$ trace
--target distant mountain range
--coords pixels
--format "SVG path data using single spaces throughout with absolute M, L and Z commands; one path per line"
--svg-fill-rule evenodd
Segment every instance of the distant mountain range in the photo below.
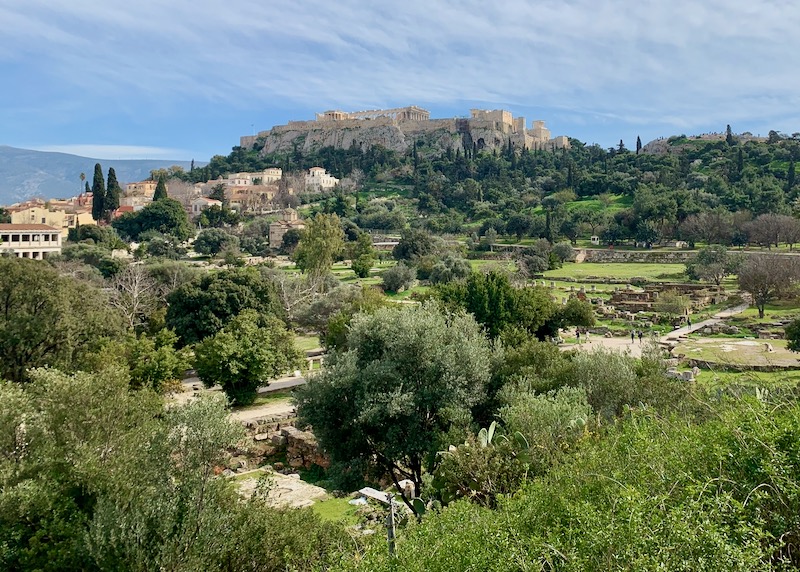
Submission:
M 67 198 L 79 194 L 82 189 L 80 174 L 84 172 L 91 186 L 95 163 L 101 163 L 105 178 L 110 167 L 114 167 L 118 180 L 122 184 L 148 179 L 151 170 L 177 165 L 187 170 L 191 167 L 189 161 L 150 160 L 105 160 L 55 152 L 45 152 L 23 149 L 0 145 L 0 205 L 7 205 L 31 198 Z

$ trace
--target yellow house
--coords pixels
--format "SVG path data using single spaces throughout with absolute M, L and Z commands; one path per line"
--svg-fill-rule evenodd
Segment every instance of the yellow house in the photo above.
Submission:
M 75 228 L 79 225 L 96 224 L 89 209 L 79 209 L 74 212 L 67 212 L 63 209 L 51 210 L 43 206 L 31 206 L 29 207 L 11 211 L 11 224 L 46 225 L 60 230 L 63 237 L 67 236 L 70 228 Z

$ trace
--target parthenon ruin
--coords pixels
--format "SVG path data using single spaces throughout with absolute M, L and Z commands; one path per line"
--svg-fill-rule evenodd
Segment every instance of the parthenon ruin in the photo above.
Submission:
M 430 114 L 427 110 L 414 106 L 409 106 L 401 108 L 371 110 L 352 112 L 347 112 L 336 110 L 331 110 L 316 114 L 316 121 L 338 121 L 352 119 L 375 119 L 381 117 L 386 117 L 397 120 L 426 121 L 430 119 Z

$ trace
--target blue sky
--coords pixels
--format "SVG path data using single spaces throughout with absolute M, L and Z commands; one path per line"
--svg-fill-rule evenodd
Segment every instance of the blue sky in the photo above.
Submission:
M 512 0 L 494 2 L 463 0 L 392 1 L 332 0 L 0 0 L 0 144 L 81 154 L 106 159 L 153 158 L 206 160 L 215 154 L 227 154 L 240 136 L 294 119 L 312 119 L 315 112 L 331 109 L 355 110 L 417 105 L 429 109 L 434 117 L 464 116 L 470 108 L 507 109 L 530 120 L 544 118 L 554 135 L 566 135 L 608 147 L 622 139 L 632 148 L 638 134 L 644 143 L 659 136 L 722 131 L 729 122 L 735 132 L 800 131 L 800 4 L 790 0 Z

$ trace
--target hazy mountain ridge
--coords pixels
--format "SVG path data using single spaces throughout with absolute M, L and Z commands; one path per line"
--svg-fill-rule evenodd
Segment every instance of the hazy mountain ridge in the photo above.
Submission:
M 76 196 L 82 189 L 80 174 L 85 173 L 90 185 L 95 163 L 100 163 L 106 176 L 110 166 L 114 168 L 121 184 L 143 180 L 149 177 L 150 170 L 178 165 L 187 170 L 191 167 L 189 161 L 151 160 L 119 160 L 97 159 L 56 152 L 45 152 L 0 145 L 0 205 L 7 205 L 27 199 L 37 197 L 45 199 Z

